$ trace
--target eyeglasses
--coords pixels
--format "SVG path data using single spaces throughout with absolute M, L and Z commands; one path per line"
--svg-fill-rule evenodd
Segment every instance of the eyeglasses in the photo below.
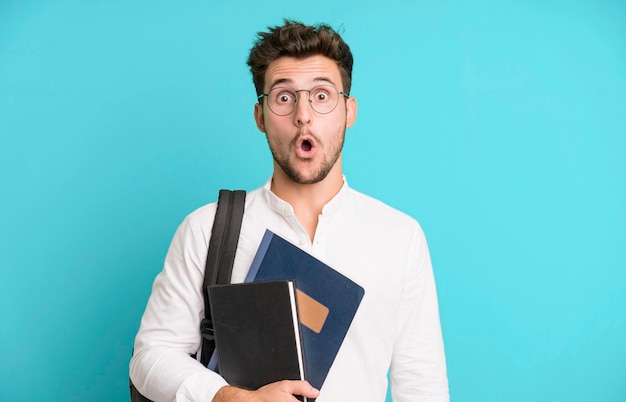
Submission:
M 349 94 L 339 91 L 333 85 L 321 85 L 308 90 L 295 90 L 284 87 L 276 87 L 271 89 L 268 93 L 259 95 L 257 99 L 261 102 L 262 98 L 266 97 L 269 109 L 275 114 L 281 116 L 285 116 L 293 113 L 299 100 L 299 92 L 308 92 L 308 100 L 314 111 L 320 114 L 327 114 L 333 111 L 337 106 L 340 96 L 347 98 Z

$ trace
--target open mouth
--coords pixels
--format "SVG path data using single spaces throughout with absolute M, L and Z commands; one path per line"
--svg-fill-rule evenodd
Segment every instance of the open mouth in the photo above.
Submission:
M 316 152 L 317 145 L 315 139 L 310 136 L 301 137 L 297 140 L 296 147 L 296 153 L 298 157 L 308 159 L 312 158 Z
M 306 152 L 308 152 L 312 149 L 312 145 L 310 141 L 308 140 L 304 140 L 303 142 L 302 140 L 301 146 L 300 144 L 302 150 Z

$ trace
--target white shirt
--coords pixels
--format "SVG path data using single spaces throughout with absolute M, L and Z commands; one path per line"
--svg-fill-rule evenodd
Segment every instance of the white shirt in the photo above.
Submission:
M 365 295 L 343 343 L 317 398 L 317 402 L 360 401 L 384 401 L 387 388 L 387 372 L 391 368 L 392 393 L 394 402 L 449 401 L 447 376 L 434 279 L 426 240 L 420 227 L 414 219 L 378 201 L 351 189 L 345 182 L 339 193 L 324 207 L 312 243 L 306 230 L 297 220 L 291 206 L 272 194 L 269 180 L 265 186 L 249 193 L 246 198 L 245 213 L 232 275 L 232 283 L 243 282 L 265 230 L 269 229 L 315 256 L 363 287 Z M 216 208 L 214 203 L 200 208 L 189 215 L 179 227 L 171 243 L 162 272 L 156 278 L 135 342 L 134 354 L 130 366 L 130 375 L 135 385 L 142 394 L 155 401 L 211 401 L 218 389 L 227 384 L 223 378 L 188 356 L 198 351 L 201 341 L 199 326 L 204 314 L 202 287 L 207 249 Z

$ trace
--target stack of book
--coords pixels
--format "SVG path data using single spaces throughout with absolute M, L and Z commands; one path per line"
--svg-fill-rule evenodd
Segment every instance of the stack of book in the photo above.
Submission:
M 244 284 L 218 285 L 209 287 L 209 295 L 216 339 L 219 369 L 220 374 L 231 384 L 254 390 L 275 381 L 291 379 L 308 381 L 313 386 L 320 390 L 364 296 L 364 289 L 356 283 L 298 247 L 268 230 L 263 238 Z

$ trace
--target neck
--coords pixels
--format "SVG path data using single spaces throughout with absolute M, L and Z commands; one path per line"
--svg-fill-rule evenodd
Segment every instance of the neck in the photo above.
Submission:
M 321 213 L 323 208 L 340 190 L 344 183 L 342 174 L 340 161 L 338 161 L 323 181 L 311 184 L 302 184 L 292 181 L 276 164 L 271 184 L 271 191 L 280 198 L 289 203 L 293 208 L 297 219 L 307 231 L 311 240 L 313 240 L 318 222 L 318 218 Z

